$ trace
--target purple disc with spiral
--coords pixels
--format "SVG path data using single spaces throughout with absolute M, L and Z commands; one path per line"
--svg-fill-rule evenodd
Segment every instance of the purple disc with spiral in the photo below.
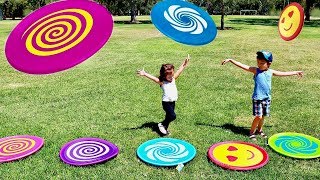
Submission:
M 119 152 L 119 150 L 117 146 L 112 143 L 102 139 L 98 138 L 80 138 L 71 141 L 67 143 L 61 148 L 60 152 L 60 156 L 61 160 L 67 164 L 78 166 L 83 166 L 95 164 L 103 162 L 115 157 Z

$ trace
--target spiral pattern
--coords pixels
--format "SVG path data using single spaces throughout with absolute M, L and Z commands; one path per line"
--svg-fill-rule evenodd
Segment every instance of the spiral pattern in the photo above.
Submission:
M 93 24 L 93 19 L 89 12 L 81 9 L 64 9 L 50 14 L 42 18 L 34 23 L 23 33 L 22 37 L 25 41 L 26 48 L 31 54 L 39 56 L 49 56 L 58 54 L 66 51 L 74 47 L 82 41 L 88 35 L 92 28 Z
M 76 162 L 80 162 L 93 161 L 106 155 L 110 150 L 110 148 L 105 144 L 95 141 L 83 141 L 75 143 L 68 147 L 65 154 L 67 158 L 71 160 Z
M 147 146 L 144 150 L 146 151 L 147 155 L 148 158 L 155 161 L 169 162 L 173 162 L 181 160 L 180 159 L 188 156 L 189 152 L 185 147 L 185 146 L 179 143 L 163 142 L 159 142 L 152 145 Z
M 280 148 L 289 153 L 296 154 L 302 154 L 309 155 L 315 153 L 319 147 L 319 146 L 317 143 L 310 140 L 304 137 L 300 136 L 281 136 L 275 141 L 275 145 Z
M 169 21 L 171 26 L 177 30 L 183 32 L 187 32 L 191 34 L 201 34 L 208 26 L 207 22 L 201 17 L 200 13 L 195 10 L 190 8 L 182 7 L 179 5 L 171 5 L 168 9 L 168 10 L 164 12 L 164 16 L 167 21 Z
M 27 138 L 16 138 L 12 139 L 8 139 L 0 142 L 0 159 L 3 158 L 10 158 L 11 156 L 22 155 L 26 152 L 30 150 L 34 147 L 36 143 L 35 140 Z

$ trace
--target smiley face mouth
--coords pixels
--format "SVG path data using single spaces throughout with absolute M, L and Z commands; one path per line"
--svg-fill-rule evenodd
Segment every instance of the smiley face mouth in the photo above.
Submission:
M 253 159 L 255 155 L 254 154 L 252 151 L 248 150 L 247 150 L 250 154 L 251 152 L 251 158 L 250 156 L 247 160 Z
M 284 28 L 285 31 L 288 31 L 292 28 L 293 24 L 291 23 L 290 27 L 288 29 Z

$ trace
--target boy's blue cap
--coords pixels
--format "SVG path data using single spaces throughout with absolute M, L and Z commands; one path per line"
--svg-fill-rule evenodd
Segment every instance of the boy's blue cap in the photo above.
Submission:
M 273 59 L 272 53 L 268 51 L 262 50 L 260 51 L 258 51 L 257 54 L 257 58 L 262 58 L 266 60 L 267 62 L 271 63 Z

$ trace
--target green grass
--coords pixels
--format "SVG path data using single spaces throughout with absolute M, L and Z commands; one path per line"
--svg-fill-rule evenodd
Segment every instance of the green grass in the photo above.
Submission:
M 252 75 L 230 64 L 221 67 L 220 62 L 226 58 L 234 58 L 246 64 L 254 66 L 256 50 L 267 49 L 273 52 L 274 60 L 271 68 L 284 71 L 303 70 L 306 76 L 301 79 L 294 77 L 273 77 L 273 97 L 271 117 L 266 120 L 265 131 L 268 135 L 287 131 L 303 133 L 320 138 L 320 90 L 319 58 L 320 38 L 318 24 L 304 27 L 301 33 L 295 40 L 288 42 L 281 39 L 273 22 L 275 18 L 265 18 L 270 24 L 263 25 L 258 18 L 253 18 L 253 23 L 246 23 L 249 17 L 226 16 L 226 26 L 235 28 L 232 30 L 218 31 L 217 38 L 208 45 L 196 47 L 177 43 L 161 34 L 152 24 L 115 24 L 112 36 L 107 44 L 91 58 L 72 69 L 50 75 L 29 75 L 17 71 L 8 64 L 4 52 L 5 42 L 10 32 L 19 21 L 0 21 L 0 120 L 1 126 L 0 137 L 24 134 L 36 135 L 45 138 L 45 145 L 39 152 L 22 160 L 0 164 L 0 179 L 153 179 L 309 179 L 319 179 L 320 159 L 300 160 L 282 156 L 263 144 L 263 140 L 259 139 L 257 143 L 267 150 L 270 160 L 266 166 L 258 170 L 243 172 L 225 170 L 208 161 L 207 150 L 214 143 L 229 140 L 249 141 L 246 135 L 253 119 L 251 115 L 251 96 L 253 85 Z M 177 68 L 189 52 L 192 61 L 178 80 L 179 99 L 176 105 L 177 118 L 170 126 L 172 134 L 170 137 L 188 141 L 197 148 L 197 156 L 179 173 L 173 168 L 157 168 L 141 162 L 136 156 L 136 149 L 141 143 L 160 136 L 148 128 L 139 128 L 145 123 L 162 121 L 164 114 L 161 105 L 161 91 L 159 87 L 148 80 L 135 75 L 136 70 L 144 67 L 147 72 L 157 75 L 162 63 L 174 63 Z M 74 167 L 62 163 L 59 158 L 59 150 L 66 142 L 81 137 L 99 137 L 115 143 L 120 149 L 119 155 L 114 159 L 105 163 L 88 167 Z M 215 16 L 214 19 L 220 27 L 219 16 Z

